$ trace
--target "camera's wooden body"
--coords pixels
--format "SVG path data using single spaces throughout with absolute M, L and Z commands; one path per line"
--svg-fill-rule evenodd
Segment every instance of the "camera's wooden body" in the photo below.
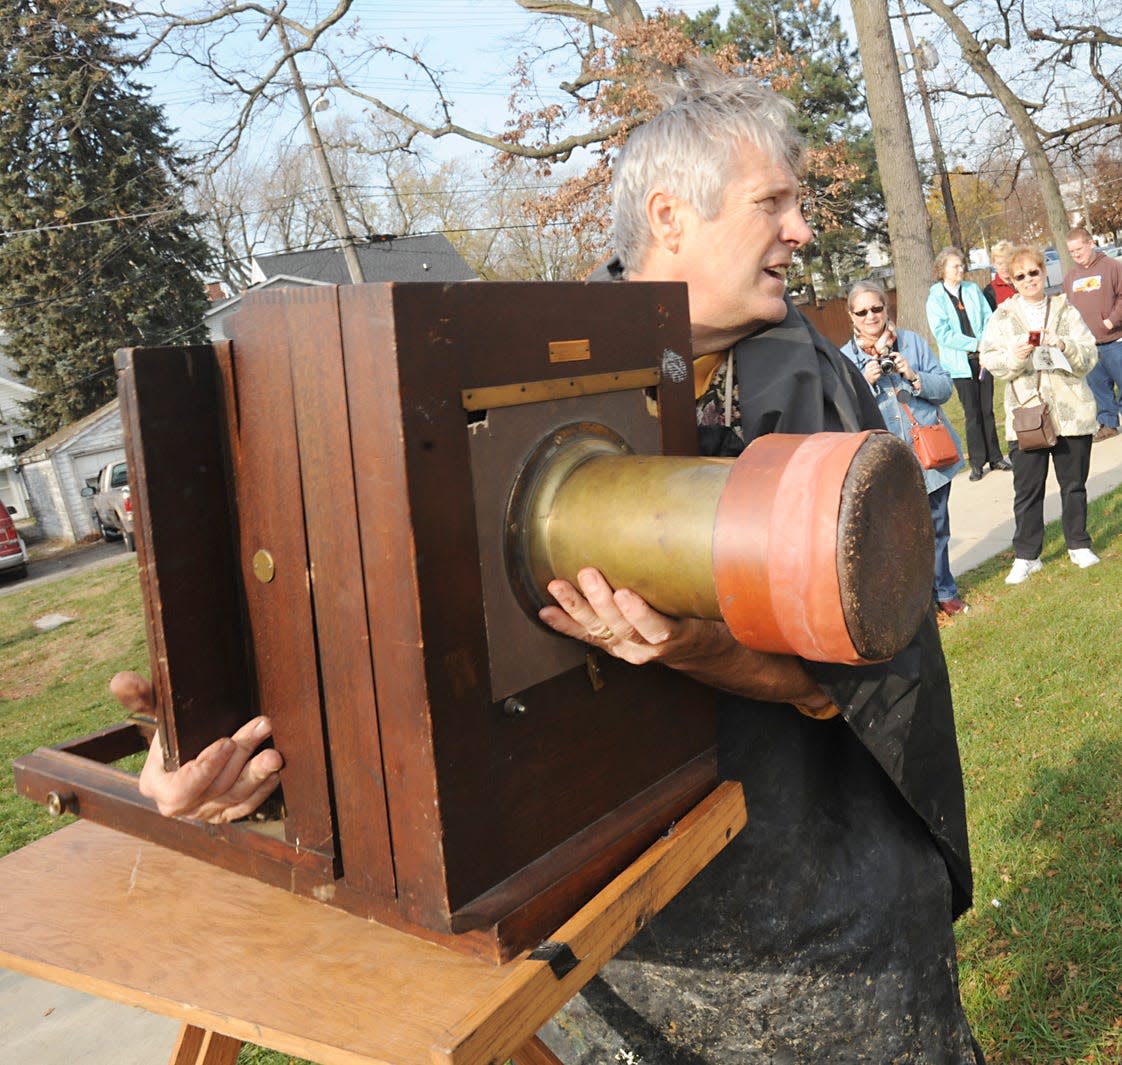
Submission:
M 716 776 L 712 692 L 662 668 L 634 668 L 549 632 L 519 604 L 503 561 L 508 499 L 526 457 L 556 428 L 588 421 L 609 427 L 639 453 L 689 454 L 696 449 L 687 301 L 684 285 L 467 284 L 322 287 L 249 295 L 235 321 L 233 341 L 213 347 L 126 350 L 118 357 L 159 730 L 174 768 L 258 712 L 269 714 L 283 759 L 283 819 L 216 827 L 159 817 L 126 775 L 101 764 L 131 750 L 146 729 L 137 723 L 21 760 L 16 776 L 23 793 L 322 901 L 501 961 L 546 936 L 712 787 Z

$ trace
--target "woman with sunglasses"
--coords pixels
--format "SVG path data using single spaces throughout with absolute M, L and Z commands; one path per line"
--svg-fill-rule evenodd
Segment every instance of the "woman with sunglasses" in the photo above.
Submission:
M 1017 295 L 1001 304 L 988 322 L 981 346 L 981 362 L 997 378 L 1005 381 L 1006 436 L 1009 441 L 1014 475 L 1015 561 L 1005 583 L 1019 584 L 1041 569 L 1040 553 L 1043 545 L 1045 488 L 1050 456 L 1060 486 L 1062 524 L 1070 560 L 1082 569 L 1098 563 L 1087 528 L 1086 480 L 1089 472 L 1092 436 L 1097 426 L 1097 404 L 1084 378 L 1098 360 L 1094 338 L 1080 315 L 1062 294 L 1048 298 L 1045 291 L 1045 261 L 1038 249 L 1019 246 L 1010 255 L 1011 274 Z M 1048 404 L 1058 437 L 1053 447 L 1027 451 L 1017 447 L 1012 412 L 1021 405 Z
M 841 351 L 859 368 L 873 393 L 888 429 L 911 446 L 913 424 L 933 425 L 940 421 L 940 407 L 953 392 L 951 374 L 940 363 L 925 340 L 914 332 L 896 328 L 888 317 L 886 291 L 874 281 L 861 281 L 854 285 L 847 298 L 854 335 Z M 952 477 L 964 467 L 959 437 L 946 421 L 959 454 L 956 460 L 943 468 L 923 470 L 935 535 L 935 557 L 933 596 L 940 611 L 952 615 L 966 612 L 968 608 L 961 600 L 950 568 L 949 553 L 950 529 L 948 504 Z
M 926 304 L 929 325 L 937 345 L 940 360 L 949 371 L 963 408 L 972 481 L 981 480 L 987 462 L 992 470 L 1008 470 L 1012 467 L 1002 453 L 996 429 L 993 407 L 993 380 L 980 365 L 978 354 L 981 336 L 992 311 L 978 284 L 964 279 L 964 258 L 958 248 L 944 248 L 935 259 L 934 278 Z

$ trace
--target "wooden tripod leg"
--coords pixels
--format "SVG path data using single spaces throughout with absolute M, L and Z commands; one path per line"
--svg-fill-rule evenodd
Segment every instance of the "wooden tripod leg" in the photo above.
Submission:
M 185 1022 L 181 1029 L 168 1065 L 235 1065 L 243 1042 L 237 1039 L 207 1030 Z
M 538 1037 L 534 1036 L 511 1056 L 513 1065 L 564 1065 Z

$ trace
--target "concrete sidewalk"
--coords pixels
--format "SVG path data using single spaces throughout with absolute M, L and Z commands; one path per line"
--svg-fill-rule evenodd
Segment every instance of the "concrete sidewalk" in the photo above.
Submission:
M 1013 513 L 1013 481 L 1011 472 L 994 472 L 987 470 L 981 481 L 969 482 L 967 469 L 954 478 L 949 501 L 951 528 L 950 557 L 953 574 L 960 576 L 1003 551 L 1010 550 L 1014 528 Z M 1092 447 L 1088 492 L 1091 500 L 1107 493 L 1122 483 L 1122 434 Z M 1054 473 L 1050 470 L 1045 505 L 1045 521 L 1051 522 L 1060 518 L 1059 488 Z M 1094 540 L 1095 532 L 1093 524 L 1089 530 Z
M 0 1047 L 5 1065 L 156 1065 L 169 1059 L 179 1028 L 179 1022 L 137 1008 L 113 1003 L 45 982 L 0 969 Z M 981 481 L 971 483 L 965 470 L 954 481 L 950 498 L 952 537 L 950 548 L 952 567 L 957 577 L 1011 546 L 1012 528 L 1012 473 L 988 471 Z M 1122 436 L 1094 446 L 1088 488 L 1092 499 L 1122 484 Z M 1051 474 L 1045 510 L 1048 522 L 1059 518 L 1058 486 Z

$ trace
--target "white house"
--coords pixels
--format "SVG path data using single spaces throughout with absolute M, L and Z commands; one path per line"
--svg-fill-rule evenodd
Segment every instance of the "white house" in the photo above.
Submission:
M 103 466 L 125 458 L 119 400 L 115 399 L 91 414 L 61 429 L 19 456 L 19 462 L 33 512 L 45 538 L 72 541 L 82 540 L 97 532 L 88 500 L 81 496 L 81 491 Z

